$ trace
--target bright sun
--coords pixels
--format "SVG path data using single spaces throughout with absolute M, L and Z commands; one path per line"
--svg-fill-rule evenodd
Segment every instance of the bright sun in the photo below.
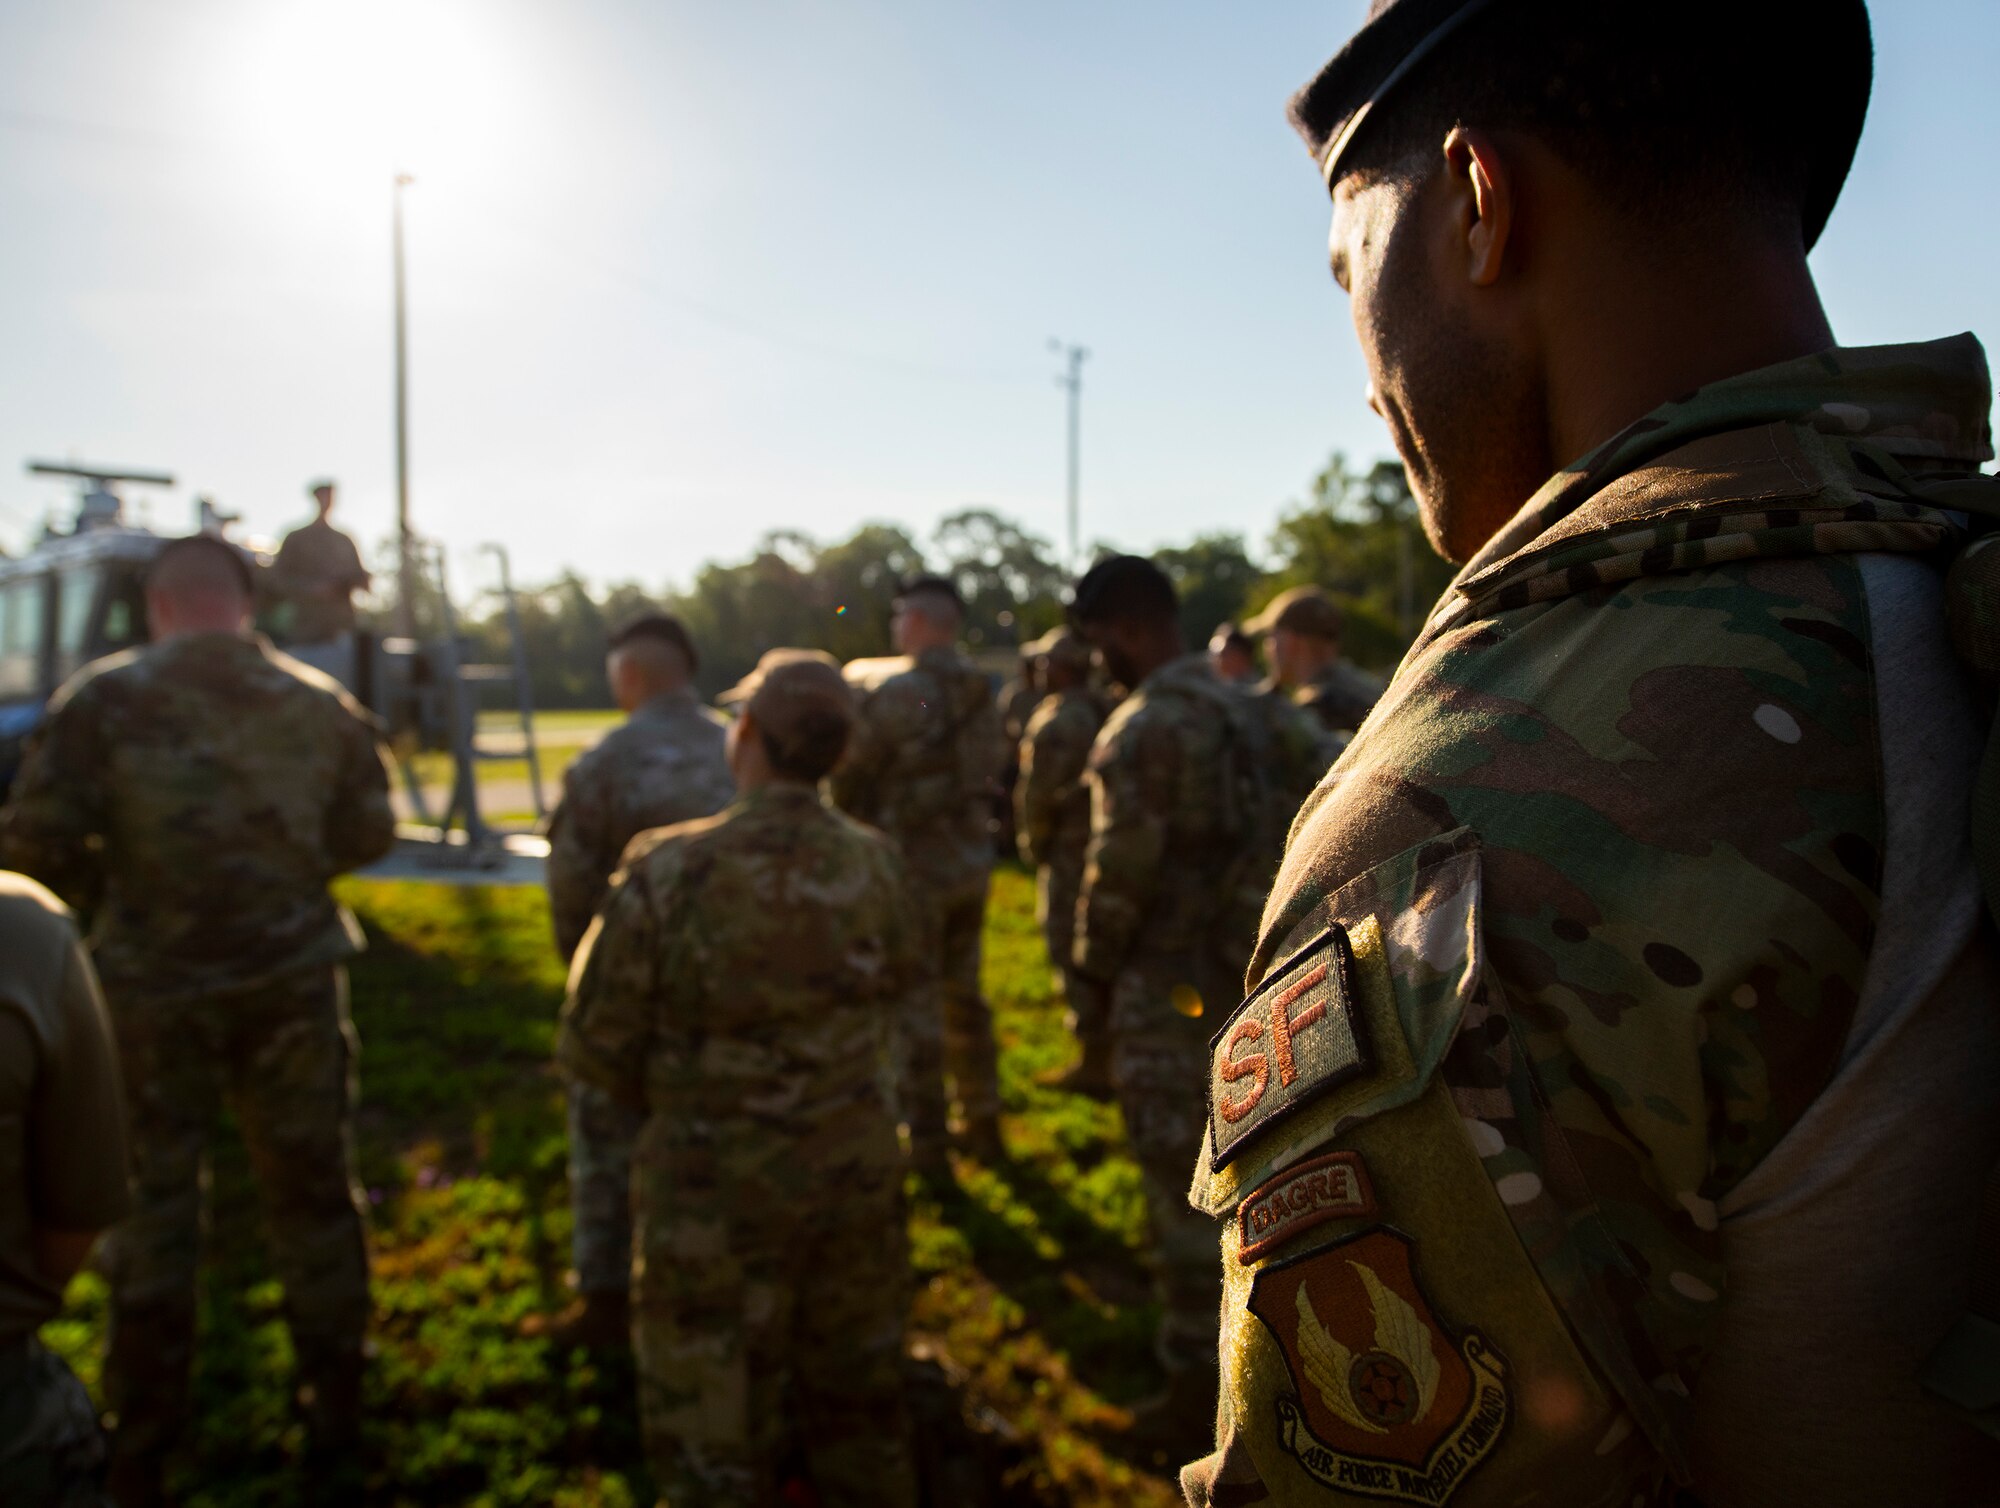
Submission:
M 282 0 L 252 7 L 230 62 L 232 79 L 258 150 L 276 173 L 303 184 L 403 173 L 447 172 L 458 178 L 490 178 L 498 170 L 521 81 L 498 26 L 504 7 L 472 0 Z

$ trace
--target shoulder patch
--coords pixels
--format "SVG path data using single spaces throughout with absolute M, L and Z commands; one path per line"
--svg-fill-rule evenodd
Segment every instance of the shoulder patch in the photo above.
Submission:
M 1276 1397 L 1274 1427 L 1281 1445 L 1314 1480 L 1343 1494 L 1414 1505 L 1442 1505 L 1499 1444 L 1513 1408 L 1507 1366 L 1479 1333 L 1452 1334 L 1437 1316 L 1416 1278 L 1412 1240 L 1389 1227 L 1378 1226 L 1331 1248 L 1258 1272 L 1248 1303 L 1283 1354 L 1293 1392 Z
M 1351 946 L 1344 930 L 1337 925 L 1309 943 L 1270 976 L 1236 1011 L 1212 1040 L 1209 1089 L 1210 1171 L 1226 1165 L 1248 1140 L 1282 1120 L 1324 1092 L 1370 1071 L 1374 1061 L 1364 1023 L 1353 999 Z
M 1247 1266 L 1269 1251 L 1316 1226 L 1333 1219 L 1367 1218 L 1377 1211 L 1365 1164 L 1358 1152 L 1340 1151 L 1295 1164 L 1244 1197 L 1239 1209 L 1240 1243 L 1239 1260 Z

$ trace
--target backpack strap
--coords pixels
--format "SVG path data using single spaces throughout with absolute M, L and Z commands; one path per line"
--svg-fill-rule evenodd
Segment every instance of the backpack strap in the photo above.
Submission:
M 1985 1179 L 1974 1239 L 1968 1309 L 1925 1361 L 1919 1375 L 1925 1388 L 1957 1409 L 1984 1433 L 2000 1440 L 2000 1163 L 1993 1165 Z M 1946 618 L 1954 651 L 1994 700 L 2000 701 L 2000 479 L 1977 476 L 1912 487 L 1924 503 L 1967 513 L 1975 533 L 1952 562 L 1946 580 Z M 1975 778 L 1969 820 L 1972 848 L 1990 919 L 2000 927 L 2000 713 L 1996 713 Z

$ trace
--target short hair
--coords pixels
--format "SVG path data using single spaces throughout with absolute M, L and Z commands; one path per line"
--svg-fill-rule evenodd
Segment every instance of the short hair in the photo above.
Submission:
M 966 610 L 964 599 L 955 583 L 950 578 L 940 575 L 930 574 L 916 577 L 905 582 L 897 594 L 897 601 L 914 608 L 936 622 L 956 624 L 963 620 Z
M 1254 658 L 1256 651 L 1256 643 L 1235 622 L 1224 622 L 1215 630 L 1208 647 L 1211 654 L 1235 651 Z
M 852 720 L 831 709 L 811 708 L 799 711 L 782 741 L 760 725 L 758 731 L 760 741 L 775 773 L 788 779 L 815 782 L 832 772 L 844 753 L 851 733 Z
M 1705 209 L 1778 223 L 1802 222 L 1814 165 L 1811 99 L 1824 80 L 1813 59 L 1832 45 L 1784 7 L 1725 0 L 1686 0 L 1671 14 L 1610 0 L 1538 0 L 1492 5 L 1443 42 L 1436 53 L 1369 116 L 1357 133 L 1344 171 L 1392 179 L 1425 169 L 1454 125 L 1534 134 L 1591 181 L 1614 207 L 1641 220 L 1706 218 Z M 1292 105 L 1295 119 L 1313 109 L 1310 87 Z
M 1072 624 L 1126 620 L 1151 623 L 1178 619 L 1179 603 L 1172 583 L 1159 566 L 1143 557 L 1120 555 L 1105 558 L 1093 565 L 1075 585 L 1068 614 Z
M 650 609 L 628 618 L 612 629 L 608 637 L 608 650 L 616 651 L 638 640 L 651 640 L 671 646 L 679 651 L 685 659 L 690 673 L 699 672 L 699 661 L 692 639 L 679 619 L 665 612 Z
M 255 577 L 246 555 L 237 547 L 213 535 L 200 533 L 168 540 L 151 562 L 145 575 L 145 589 L 170 594 L 191 591 L 235 590 L 247 599 L 255 596 Z

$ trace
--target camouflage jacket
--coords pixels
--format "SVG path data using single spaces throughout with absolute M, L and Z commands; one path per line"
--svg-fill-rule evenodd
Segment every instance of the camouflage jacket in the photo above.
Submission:
M 950 885 L 979 879 L 993 864 L 992 813 L 1005 756 L 998 709 L 987 676 L 955 649 L 937 648 L 914 657 L 849 666 L 849 678 L 858 693 L 859 714 L 846 755 L 829 785 L 839 807 L 886 833 L 898 843 L 910 868 L 922 879 Z
M 1715 1339 L 1728 1272 L 1716 1208 L 1803 1115 L 1837 1066 L 1871 955 L 1885 832 L 1868 617 L 1857 554 L 1892 551 L 1939 561 L 1965 540 L 1965 517 L 1940 505 L 1938 483 L 1991 457 L 1984 358 L 1967 336 L 1929 346 L 1838 351 L 1716 383 L 1641 420 L 1547 484 L 1454 580 L 1370 718 L 1301 815 L 1266 910 L 1245 1001 L 1214 1040 L 1208 1140 L 1190 1196 L 1225 1224 L 1225 1376 L 1217 1453 L 1184 1473 L 1192 1501 L 1342 1502 L 1352 1481 L 1396 1502 L 1516 1502 L 1559 1480 L 1567 1501 L 1629 1503 L 1687 1467 L 1687 1401 Z
M 1353 733 L 1379 699 L 1383 690 L 1382 684 L 1344 659 L 1336 659 L 1311 681 L 1297 690 L 1294 700 L 1309 713 L 1330 733 Z
M 111 997 L 182 998 L 252 985 L 283 972 L 346 958 L 362 946 L 358 926 L 327 894 L 328 880 L 385 854 L 395 838 L 387 775 L 372 721 L 332 680 L 284 656 L 254 636 L 205 633 L 126 652 L 86 667 L 59 691 L 29 748 L 0 821 L 0 864 L 35 875 L 91 918 L 95 962 Z
M 1090 688 L 1078 686 L 1047 696 L 1028 719 L 1021 746 L 1021 775 L 1015 791 L 1017 841 L 1024 861 L 1038 866 L 1069 867 L 1080 873 L 1090 834 L 1090 792 L 1085 779 L 1091 748 L 1106 718 L 1103 703 Z
M 556 1053 L 566 1072 L 654 1110 L 649 1136 L 676 1147 L 735 1137 L 810 1133 L 829 1115 L 859 1103 L 884 1105 L 907 1023 L 929 998 L 902 865 L 883 837 L 831 809 L 808 787 L 773 783 L 710 818 L 643 834 L 632 843 L 610 896 L 575 957 Z M 838 1160 L 838 1146 L 805 1144 L 803 1156 Z
M 1330 733 L 1324 723 L 1280 686 L 1240 687 L 1253 717 L 1261 724 L 1268 752 L 1273 801 L 1277 810 L 1280 838 L 1347 742 L 1345 735 Z M 1279 853 L 1272 853 L 1273 869 Z
M 725 756 L 726 721 L 683 691 L 661 695 L 636 708 L 628 720 L 577 760 L 565 774 L 563 797 L 551 819 L 546 879 L 556 942 L 565 960 L 573 954 L 605 894 L 609 878 L 628 842 L 642 831 L 711 815 L 733 800 L 735 787 Z
M 1091 830 L 1077 915 L 1074 965 L 1086 977 L 1107 982 L 1138 956 L 1198 954 L 1233 974 L 1253 942 L 1255 910 L 1269 878 L 1267 835 L 1272 819 L 1267 757 L 1260 733 L 1242 697 L 1216 680 L 1204 655 L 1191 653 L 1171 662 L 1146 677 L 1108 718 L 1090 754 Z

